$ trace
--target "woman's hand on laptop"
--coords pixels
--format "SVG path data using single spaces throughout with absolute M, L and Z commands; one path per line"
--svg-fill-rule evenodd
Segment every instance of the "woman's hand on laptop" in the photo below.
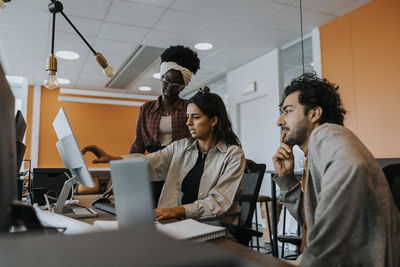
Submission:
M 81 151 L 84 156 L 87 153 L 85 152 L 90 152 L 94 154 L 97 158 L 92 161 L 94 163 L 110 163 L 108 162 L 112 160 L 116 160 L 123 159 L 119 156 L 114 156 L 110 155 L 100 148 L 95 145 L 86 145 Z
M 176 207 L 164 208 L 160 208 L 154 209 L 155 217 L 155 219 L 158 221 L 173 218 L 185 217 L 185 210 L 183 206 L 178 206 Z

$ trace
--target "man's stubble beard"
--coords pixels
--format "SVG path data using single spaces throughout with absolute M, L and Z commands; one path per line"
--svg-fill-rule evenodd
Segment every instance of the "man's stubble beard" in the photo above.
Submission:
M 306 140 L 310 131 L 310 129 L 308 125 L 308 118 L 304 117 L 298 124 L 293 127 L 292 128 L 291 132 L 292 134 L 290 135 L 285 137 L 284 142 L 286 144 L 290 146 L 299 145 L 303 144 Z

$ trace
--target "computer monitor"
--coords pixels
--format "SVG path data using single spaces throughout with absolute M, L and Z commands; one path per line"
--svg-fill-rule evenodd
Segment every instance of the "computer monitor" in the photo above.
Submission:
M 18 110 L 15 117 L 16 133 L 16 141 L 22 142 L 25 134 L 26 128 L 26 122 L 21 111 L 19 110 Z
M 1 64 L 0 65 L 0 233 L 6 233 L 8 232 L 12 222 L 11 208 L 13 200 L 16 200 L 17 190 L 16 179 L 17 175 L 16 158 L 16 140 L 15 129 L 14 106 L 14 97 L 8 84 L 5 77 Z
M 61 107 L 53 123 L 53 126 L 59 140 L 56 145 L 65 167 L 71 171 L 71 177 L 64 184 L 56 204 L 54 211 L 61 213 L 64 207 L 65 202 L 74 184 L 78 183 L 90 187 L 94 187 L 95 184 L 88 169 L 69 123 L 69 121 L 63 108 Z
M 21 168 L 26 148 L 25 144 L 23 143 L 23 139 L 25 134 L 26 128 L 26 123 L 21 111 L 19 109 L 16 114 L 15 121 L 16 137 L 17 167 L 17 173 Z

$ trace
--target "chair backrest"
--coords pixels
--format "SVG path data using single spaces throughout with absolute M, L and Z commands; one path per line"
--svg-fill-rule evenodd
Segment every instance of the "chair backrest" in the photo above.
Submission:
M 382 169 L 387 179 L 392 193 L 393 199 L 399 211 L 400 211 L 400 163 L 395 163 L 397 164 L 392 164 L 388 165 Z
M 249 174 L 246 170 L 242 178 L 242 189 L 240 197 L 241 212 L 240 215 L 239 225 L 247 228 L 251 228 L 252 220 L 253 215 L 256 207 L 257 200 L 262 182 L 265 173 L 266 165 L 264 164 L 251 164 L 247 166 L 249 167 L 251 171 Z

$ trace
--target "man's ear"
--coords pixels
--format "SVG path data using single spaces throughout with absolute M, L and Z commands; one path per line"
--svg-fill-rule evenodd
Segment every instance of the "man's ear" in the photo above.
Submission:
M 314 107 L 311 111 L 311 122 L 314 123 L 318 123 L 322 116 L 322 112 L 323 112 L 322 108 L 319 106 Z

